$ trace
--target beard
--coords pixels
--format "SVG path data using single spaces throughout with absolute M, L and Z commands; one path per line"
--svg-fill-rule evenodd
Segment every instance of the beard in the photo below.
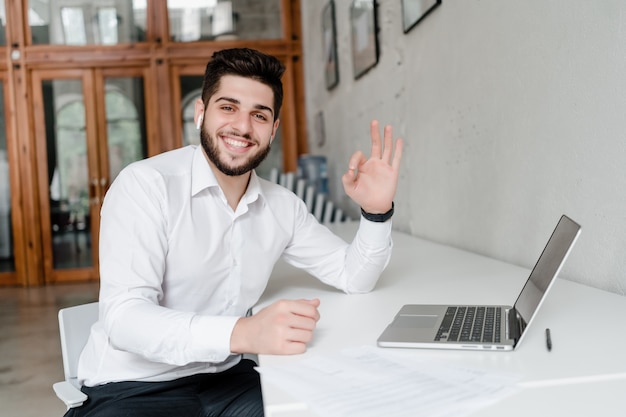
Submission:
M 201 145 L 208 158 L 215 166 L 222 173 L 229 176 L 239 176 L 245 174 L 259 166 L 262 161 L 266 158 L 269 153 L 271 148 L 270 144 L 260 150 L 250 157 L 240 165 L 236 166 L 229 165 L 220 159 L 220 151 L 214 138 L 210 135 L 203 125 L 200 132 Z M 244 138 L 250 139 L 249 135 L 239 135 Z

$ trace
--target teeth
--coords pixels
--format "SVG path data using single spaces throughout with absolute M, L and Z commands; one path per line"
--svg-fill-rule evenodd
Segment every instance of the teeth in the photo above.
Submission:
M 231 139 L 226 139 L 228 138 L 224 139 L 226 143 L 230 145 L 235 147 L 244 148 L 248 146 L 248 143 L 246 142 L 238 141 Z

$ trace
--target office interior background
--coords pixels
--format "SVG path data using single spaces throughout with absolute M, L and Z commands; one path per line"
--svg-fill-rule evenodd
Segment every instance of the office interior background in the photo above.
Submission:
M 200 96 L 206 62 L 216 50 L 244 46 L 259 49 L 277 57 L 285 64 L 282 122 L 269 157 L 257 171 L 266 178 L 273 166 L 283 171 L 294 171 L 299 155 L 307 152 L 307 137 L 304 107 L 300 2 L 295 0 L 250 1 L 184 0 L 22 0 L 0 2 L 0 208 L 0 286 L 20 286 L 31 287 L 98 280 L 98 247 L 99 211 L 106 191 L 121 169 L 133 161 L 199 141 L 193 120 L 194 103 Z
M 393 222 L 395 229 L 531 269 L 560 215 L 566 213 L 582 225 L 583 232 L 560 276 L 622 295 L 626 292 L 626 118 L 626 4 L 621 0 L 586 1 L 582 0 L 444 0 L 413 27 L 410 21 L 436 1 L 377 0 L 377 30 L 368 27 L 370 1 L 333 0 L 337 59 L 329 63 L 329 0 L 214 1 L 210 0 L 23 0 L 0 2 L 0 266 L 2 383 L 3 408 L 12 415 L 41 415 L 40 409 L 62 408 L 50 386 L 62 376 L 55 313 L 57 307 L 94 299 L 97 295 L 97 215 L 102 196 L 118 170 L 131 161 L 184 145 L 196 139 L 189 105 L 197 96 L 205 63 L 214 50 L 234 46 L 251 46 L 276 55 L 287 65 L 281 134 L 260 174 L 265 175 L 273 167 L 292 172 L 301 153 L 326 156 L 331 199 L 355 217 L 359 210 L 344 195 L 339 179 L 355 149 L 369 151 L 369 121 L 374 118 L 394 126 L 394 134 L 406 140 Z M 369 53 L 376 42 L 380 50 L 374 64 Z M 91 281 L 87 290 L 69 283 Z
M 1 69 L 3 114 L 0 138 L 0 284 L 30 286 L 97 279 L 97 212 L 105 190 L 121 167 L 132 161 L 192 142 L 194 134 L 188 106 L 197 96 L 204 64 L 214 50 L 232 46 L 253 46 L 279 56 L 288 66 L 281 138 L 275 153 L 262 169 L 294 170 L 299 154 L 325 155 L 328 162 L 329 191 L 334 202 L 358 217 L 358 210 L 344 195 L 339 179 L 353 150 L 369 151 L 369 121 L 374 118 L 394 126 L 394 133 L 406 141 L 394 219 L 395 229 L 531 268 L 560 215 L 565 213 L 583 225 L 581 237 L 561 275 L 569 279 L 624 295 L 626 287 L 626 209 L 624 163 L 626 159 L 626 54 L 624 49 L 626 4 L 619 0 L 595 2 L 561 0 L 515 2 L 491 0 L 474 1 L 444 0 L 410 28 L 405 24 L 406 15 L 437 1 L 379 0 L 233 2 L 120 1 L 25 1 L 4 3 Z M 335 25 L 335 81 L 328 83 L 328 21 Z M 366 18 L 374 11 L 377 27 L 368 27 Z M 375 60 L 361 56 L 376 48 Z M 335 10 L 329 21 L 327 12 L 330 2 Z M 68 247 L 73 251 L 69 260 L 64 257 Z M 204 7 L 212 13 L 196 13 Z
M 340 176 L 353 149 L 368 150 L 368 121 L 375 117 L 394 126 L 395 135 L 403 137 L 406 143 L 393 221 L 395 229 L 529 268 L 533 266 L 561 214 L 567 214 L 582 225 L 582 233 L 560 275 L 565 278 L 624 295 L 626 291 L 626 131 L 626 3 L 619 0 L 588 2 L 583 0 L 519 1 L 483 0 L 445 0 L 413 28 L 404 34 L 402 0 L 380 0 L 378 13 L 380 54 L 379 63 L 358 79 L 354 80 L 350 20 L 350 0 L 335 0 L 339 82 L 330 92 L 324 86 L 322 35 L 319 17 L 326 2 L 302 2 L 303 46 L 305 65 L 306 105 L 310 152 L 328 155 L 330 186 L 336 200 L 349 204 L 342 195 Z M 322 114 L 325 138 L 323 146 L 316 146 L 316 120 Z

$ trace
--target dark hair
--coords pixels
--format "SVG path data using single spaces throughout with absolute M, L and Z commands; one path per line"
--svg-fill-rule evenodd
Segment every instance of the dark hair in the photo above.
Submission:
M 233 48 L 215 52 L 206 67 L 203 83 L 202 92 L 202 100 L 206 108 L 211 97 L 219 88 L 221 78 L 226 75 L 234 75 L 253 79 L 262 83 L 270 87 L 274 94 L 274 121 L 278 119 L 283 97 L 283 89 L 281 78 L 285 70 L 284 66 L 277 58 L 249 48 Z

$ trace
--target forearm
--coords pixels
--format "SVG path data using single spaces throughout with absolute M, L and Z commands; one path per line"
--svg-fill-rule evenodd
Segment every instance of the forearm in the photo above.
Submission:
M 308 233 L 295 233 L 301 237 L 294 244 L 287 249 L 284 255 L 285 261 L 294 266 L 305 270 L 326 284 L 331 285 L 347 293 L 361 293 L 371 291 L 390 259 L 392 249 L 391 232 L 391 222 L 375 223 L 362 219 L 353 242 L 349 244 L 319 224 L 308 226 Z
M 142 299 L 126 297 L 125 299 L 102 299 L 103 313 L 103 323 L 112 344 L 115 348 L 140 355 L 151 361 L 181 366 L 194 362 L 223 362 L 230 354 L 230 336 L 238 317 L 220 317 L 202 316 L 189 312 L 177 311 L 159 306 Z
M 343 284 L 341 289 L 348 293 L 363 293 L 371 291 L 375 286 L 381 274 L 388 264 L 391 257 L 393 244 L 391 238 L 391 222 L 379 223 L 373 223 L 361 218 L 359 229 L 353 241 L 347 249 L 345 263 L 345 267 L 342 273 L 342 280 Z

